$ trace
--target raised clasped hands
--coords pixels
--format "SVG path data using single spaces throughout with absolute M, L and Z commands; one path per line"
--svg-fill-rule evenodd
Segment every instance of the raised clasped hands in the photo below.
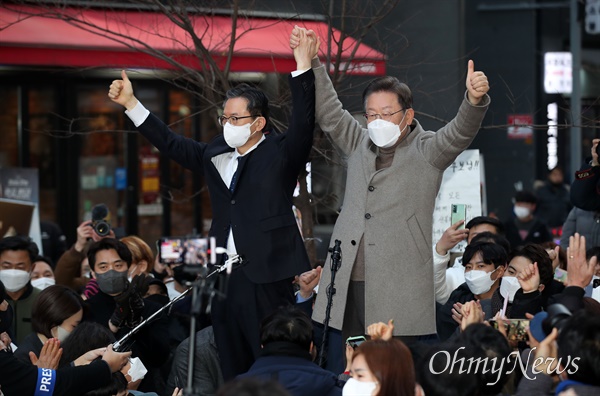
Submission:
M 308 70 L 311 66 L 311 60 L 317 56 L 321 41 L 314 31 L 303 28 L 296 25 L 292 31 L 290 38 L 290 48 L 293 49 L 295 59 L 297 63 L 297 70 Z

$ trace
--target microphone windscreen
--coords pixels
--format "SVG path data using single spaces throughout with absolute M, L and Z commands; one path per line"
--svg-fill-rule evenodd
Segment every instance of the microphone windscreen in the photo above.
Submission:
M 106 205 L 104 204 L 98 204 L 92 208 L 92 220 L 94 221 L 101 220 L 105 219 L 108 215 L 108 209 Z

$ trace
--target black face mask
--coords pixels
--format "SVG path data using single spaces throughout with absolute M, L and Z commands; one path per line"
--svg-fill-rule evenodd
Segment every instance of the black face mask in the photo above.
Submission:
M 105 273 L 101 274 L 96 273 L 96 278 L 98 285 L 99 289 L 103 292 L 110 295 L 114 295 L 119 294 L 126 290 L 128 284 L 127 275 L 127 271 L 119 272 L 111 269 Z
M 185 271 L 186 266 L 182 264 L 174 267 L 172 267 L 173 273 L 173 277 L 179 284 L 184 285 L 188 282 L 192 282 L 196 279 L 196 275 L 192 273 Z
M 6 311 L 0 311 L 0 334 L 4 332 L 8 332 L 12 327 L 13 317 L 13 312 L 12 308 L 9 304 L 8 307 Z
M 161 271 L 163 272 L 158 272 L 153 269 L 152 271 L 151 271 L 155 278 L 155 279 L 164 280 L 166 277 L 167 279 L 168 274 L 166 270 Z
M 155 302 L 161 305 L 161 306 L 165 306 L 170 300 L 168 296 L 166 296 L 158 294 L 154 294 L 147 297 L 144 299 L 150 301 Z

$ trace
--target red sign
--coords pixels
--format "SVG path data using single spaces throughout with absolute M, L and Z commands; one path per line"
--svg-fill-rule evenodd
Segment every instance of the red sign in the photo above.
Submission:
M 514 114 L 508 116 L 507 124 L 509 125 L 508 130 L 508 139 L 528 139 L 532 138 L 533 132 L 533 116 L 529 114 Z

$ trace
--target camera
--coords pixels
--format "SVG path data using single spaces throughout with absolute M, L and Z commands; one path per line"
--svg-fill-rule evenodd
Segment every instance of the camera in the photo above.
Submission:
M 92 220 L 91 227 L 95 230 L 96 234 L 102 237 L 109 235 L 111 228 L 110 223 L 106 219 L 108 216 L 108 207 L 104 204 L 98 204 L 92 208 Z
M 547 307 L 547 317 L 542 322 L 542 328 L 547 335 L 551 333 L 553 328 L 557 328 L 560 332 L 567 323 L 570 318 L 571 318 L 572 314 L 569 309 L 562 304 L 557 303 L 551 305 Z

